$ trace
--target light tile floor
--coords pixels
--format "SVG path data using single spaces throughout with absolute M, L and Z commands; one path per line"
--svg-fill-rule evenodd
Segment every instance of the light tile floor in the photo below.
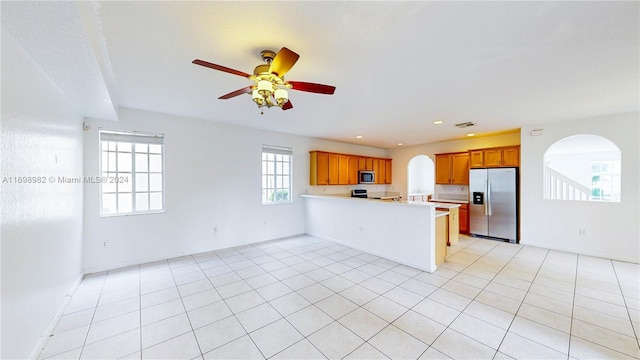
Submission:
M 334 243 L 309 236 L 301 236 L 149 263 L 85 276 L 40 356 L 44 359 L 263 359 L 383 359 L 532 359 L 638 359 L 640 355 L 638 336 L 640 329 L 640 265 L 463 236 L 458 246 L 450 248 L 447 260 L 435 273 L 428 273 Z

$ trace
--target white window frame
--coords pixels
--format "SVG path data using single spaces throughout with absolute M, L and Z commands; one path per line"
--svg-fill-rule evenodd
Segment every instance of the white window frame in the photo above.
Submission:
M 592 160 L 590 164 L 591 166 L 591 177 L 592 179 L 590 189 L 591 193 L 590 196 L 590 200 L 594 201 L 611 202 L 620 202 L 621 189 L 618 188 L 621 186 L 621 160 Z M 596 186 L 593 179 L 596 176 L 608 176 L 610 180 L 610 186 L 607 188 L 603 187 L 601 183 Z M 594 172 L 593 169 L 595 164 L 600 164 L 600 166 L 607 163 L 610 171 L 602 172 L 604 171 Z M 594 197 L 593 192 L 596 188 L 600 190 L 600 195 Z M 604 191 L 602 190 L 608 190 L 610 193 L 606 197 L 603 195 Z M 618 189 L 618 193 L 614 191 Z
M 261 168 L 261 181 L 262 187 L 261 196 L 263 205 L 284 204 L 293 203 L 293 198 L 292 194 L 293 186 L 293 152 L 292 148 L 275 146 L 263 145 L 262 149 Z M 287 199 L 283 200 L 269 200 L 279 191 L 287 191 Z M 269 171 L 269 163 L 273 161 L 272 172 Z M 278 177 L 282 182 L 282 186 L 278 186 Z M 283 165 L 281 167 L 277 166 L 279 162 Z M 288 174 L 284 172 L 286 165 Z M 278 171 L 279 167 L 283 170 Z M 286 161 L 283 158 L 287 156 Z M 288 178 L 288 183 L 285 182 Z
M 163 213 L 165 209 L 165 160 L 164 134 L 157 134 L 117 130 L 99 129 L 99 164 L 100 178 L 99 182 L 100 216 L 105 217 Z M 120 155 L 127 156 L 128 153 L 131 157 L 131 171 L 121 171 L 118 167 L 118 160 Z M 104 195 L 115 195 L 116 205 L 115 212 L 107 212 L 103 203 Z M 131 194 L 131 211 L 120 211 L 119 204 L 120 195 L 125 195 Z M 136 170 L 136 155 L 146 154 L 146 170 Z M 155 190 L 151 189 L 151 175 L 161 175 L 161 190 Z M 161 194 L 161 208 L 151 209 L 151 195 Z M 160 155 L 160 171 L 151 171 L 151 156 Z M 146 193 L 147 208 L 143 210 L 137 210 L 138 194 L 143 198 Z M 142 190 L 143 183 L 136 184 L 137 175 L 143 175 L 146 174 L 146 190 Z M 124 143 L 123 147 L 130 146 L 130 151 L 120 151 L 119 146 Z M 125 180 L 130 181 L 130 190 L 126 190 L 129 184 L 123 186 L 119 184 Z M 159 147 L 159 153 L 151 150 L 151 146 Z M 114 154 L 115 161 L 111 161 L 110 154 Z M 121 192 L 120 187 L 126 188 Z M 139 149 L 146 147 L 146 151 Z M 135 145 L 139 145 L 137 150 Z M 110 164 L 114 162 L 114 167 Z

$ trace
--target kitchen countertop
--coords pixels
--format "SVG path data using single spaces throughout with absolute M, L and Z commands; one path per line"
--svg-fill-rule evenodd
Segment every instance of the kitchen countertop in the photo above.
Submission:
M 431 202 L 436 205 L 437 208 L 444 208 L 448 209 L 457 208 L 461 206 L 461 204 L 457 203 L 447 203 Z
M 468 204 L 470 202 L 467 200 L 452 199 L 438 198 L 431 198 L 430 200 L 431 202 L 448 203 L 464 204 Z
M 436 207 L 436 203 L 427 202 L 402 200 L 398 201 L 388 200 L 383 200 L 368 198 L 357 198 L 348 196 L 340 195 L 321 195 L 303 194 L 299 197 L 308 198 L 319 198 L 340 200 L 347 201 L 366 201 L 372 203 L 385 204 L 402 206 L 431 207 Z

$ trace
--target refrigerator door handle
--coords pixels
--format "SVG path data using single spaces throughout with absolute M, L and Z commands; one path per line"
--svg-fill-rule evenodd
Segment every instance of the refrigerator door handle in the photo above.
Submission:
M 489 180 L 487 180 L 487 192 L 486 211 L 486 215 L 490 216 L 492 215 L 491 200 L 491 181 Z

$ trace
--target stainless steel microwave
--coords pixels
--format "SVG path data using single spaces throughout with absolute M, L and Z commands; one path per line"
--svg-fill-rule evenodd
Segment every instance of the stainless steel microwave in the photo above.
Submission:
M 375 172 L 373 171 L 359 171 L 358 174 L 358 183 L 361 184 L 374 184 L 375 182 Z

